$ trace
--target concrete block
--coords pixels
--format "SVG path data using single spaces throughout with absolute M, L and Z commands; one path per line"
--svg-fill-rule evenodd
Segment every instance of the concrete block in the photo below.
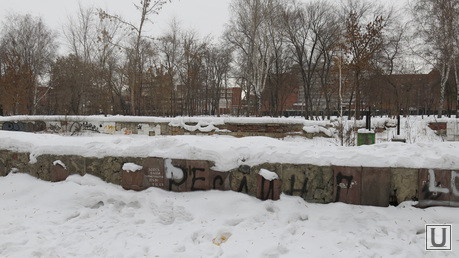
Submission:
M 221 191 L 229 190 L 231 189 L 230 184 L 229 175 L 231 174 L 228 172 L 221 172 L 210 169 L 209 174 L 209 183 L 211 183 L 210 188 L 210 189 L 215 190 L 223 190 Z
M 53 182 L 58 182 L 66 180 L 69 175 L 69 173 L 67 169 L 65 167 L 61 166 L 61 164 L 56 163 L 51 166 L 50 177 L 50 181 Z
M 390 168 L 372 168 L 366 167 L 362 169 L 361 197 L 360 205 L 369 205 L 376 206 L 385 207 L 389 206 L 389 202 L 391 181 L 391 172 Z
M 143 170 L 135 171 L 124 171 L 123 169 L 122 174 L 122 187 L 127 190 L 132 190 L 139 191 L 144 190 L 149 187 L 144 186 L 144 172 Z
M 361 177 L 361 167 L 345 167 L 335 166 L 334 169 L 334 176 L 335 180 L 334 183 L 335 187 L 334 192 L 334 202 L 342 202 L 350 204 L 360 205 L 361 187 L 362 182 Z
M 397 203 L 399 203 L 416 199 L 418 198 L 418 187 L 419 189 L 418 179 L 419 169 L 401 168 L 392 168 L 391 171 L 391 188 L 390 186 L 391 195 L 395 195 Z
M 163 189 L 167 189 L 165 187 L 165 182 L 166 178 L 165 176 L 164 159 L 160 158 L 146 158 L 142 164 L 145 178 L 148 185 L 145 186 L 151 187 L 155 187 Z
M 451 195 L 452 191 L 451 178 L 451 171 L 449 170 L 419 169 L 419 207 L 444 206 L 450 206 Z
M 256 197 L 259 199 L 264 200 L 279 200 L 280 198 L 281 189 L 282 185 L 282 181 L 276 179 L 274 180 L 267 180 L 262 176 L 258 174 L 257 177 L 257 193 Z

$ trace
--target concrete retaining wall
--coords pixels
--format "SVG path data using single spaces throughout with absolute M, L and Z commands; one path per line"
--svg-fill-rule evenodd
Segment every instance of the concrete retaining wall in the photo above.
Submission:
M 272 123 L 259 123 L 265 120 L 246 119 L 242 122 L 238 122 L 234 120 L 211 122 L 203 122 L 199 120 L 205 118 L 170 118 L 130 117 L 131 121 L 126 121 L 123 117 L 77 116 L 17 116 L 15 117 L 3 117 L 0 121 L 0 129 L 10 131 L 41 132 L 67 134 L 76 135 L 86 132 L 113 134 L 140 134 L 152 136 L 159 135 L 183 135 L 187 134 L 192 135 L 205 134 L 210 135 L 215 134 L 237 136 L 235 137 L 256 136 L 264 136 L 278 138 L 282 138 L 289 135 L 298 135 L 310 138 L 317 136 L 329 137 L 330 136 L 322 132 L 327 129 L 313 133 L 308 133 L 303 130 L 304 126 L 303 120 L 279 120 L 273 119 Z
M 129 190 L 142 190 L 151 187 L 157 187 L 165 190 L 179 192 L 206 190 L 229 190 L 246 193 L 263 200 L 270 199 L 278 199 L 281 193 L 298 196 L 309 202 L 321 203 L 340 202 L 361 205 L 387 206 L 410 200 L 419 200 L 419 207 L 440 206 L 459 206 L 459 173 L 451 170 L 393 168 L 348 167 L 289 164 L 264 164 L 252 167 L 246 166 L 241 166 L 230 171 L 222 172 L 212 170 L 213 164 L 207 161 L 166 159 L 158 158 L 118 158 L 111 157 L 99 158 L 90 158 L 78 156 L 69 156 L 43 155 L 36 158 L 36 162 L 31 165 L 29 154 L 0 150 L 0 176 L 5 176 L 10 173 L 23 172 L 44 180 L 56 182 L 65 180 L 68 175 L 75 174 L 83 175 L 90 174 L 98 177 L 107 182 L 120 185 Z M 258 174 L 262 168 L 277 173 L 279 179 L 269 180 Z M 140 171 L 123 171 L 123 166 L 129 162 L 143 167 Z

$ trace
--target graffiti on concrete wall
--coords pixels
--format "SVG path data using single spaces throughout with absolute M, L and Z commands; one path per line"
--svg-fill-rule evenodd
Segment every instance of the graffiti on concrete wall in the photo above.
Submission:
M 144 167 L 144 179 L 147 183 L 146 188 L 151 186 L 177 192 L 208 190 L 216 189 L 237 191 L 253 195 L 262 200 L 277 199 L 281 191 L 291 195 L 300 195 L 303 199 L 310 198 L 317 201 L 315 194 L 313 198 L 308 196 L 308 192 L 312 191 L 309 195 L 317 189 L 317 183 L 314 179 L 314 175 L 307 176 L 306 173 L 298 173 L 293 170 L 280 175 L 286 176 L 285 183 L 280 180 L 268 180 L 261 176 L 254 174 L 250 167 L 240 167 L 232 177 L 232 188 L 229 187 L 229 173 L 217 172 L 210 170 L 208 161 L 193 161 L 157 158 L 158 162 L 155 168 Z M 361 205 L 387 206 L 390 202 L 390 196 L 394 194 L 395 189 L 390 188 L 392 177 L 390 168 L 337 167 L 333 167 L 334 175 L 334 183 L 329 187 L 334 192 L 332 196 L 330 192 L 330 201 Z M 419 203 L 421 207 L 438 206 L 459 206 L 459 172 L 447 170 L 421 169 L 416 172 L 416 189 L 419 189 Z M 321 187 L 320 191 L 328 191 Z
M 54 123 L 50 123 L 48 127 L 48 130 L 53 133 L 60 133 L 64 132 L 64 131 L 61 126 L 60 124 Z
M 361 182 L 362 174 L 361 167 L 343 167 L 336 166 L 334 169 L 334 202 L 342 202 L 350 204 L 360 204 L 361 188 L 360 186 L 362 181 Z
M 188 191 L 216 190 L 229 190 L 229 183 L 227 183 L 228 173 L 214 171 L 210 170 L 209 165 L 207 161 L 194 161 L 176 160 L 166 159 L 165 162 L 168 190 L 171 191 L 179 191 L 177 192 Z
M 249 193 L 248 185 L 247 181 L 247 177 L 245 176 L 244 175 L 241 181 L 237 190 L 237 192 L 242 192 L 244 191 L 245 193 Z
M 225 180 L 223 176 L 219 173 L 219 174 L 215 176 L 212 182 L 212 189 L 215 190 L 226 190 L 225 187 Z M 228 175 L 224 176 L 227 177 Z M 227 172 L 226 174 L 228 174 Z
M 11 131 L 33 132 L 37 132 L 44 131 L 46 128 L 46 124 L 42 121 L 37 121 L 33 122 L 26 122 L 28 123 L 20 122 L 4 122 L 2 126 L 2 130 Z
M 112 123 L 104 123 L 99 126 L 103 129 L 102 130 L 101 132 L 102 132 L 106 134 L 115 134 L 116 130 L 116 127 L 114 122 L 110 122 Z
M 445 188 L 443 187 L 441 182 L 439 181 L 437 182 L 436 180 L 435 173 L 433 169 L 429 169 L 428 171 L 429 175 L 428 180 L 429 178 L 428 188 L 429 192 L 434 194 L 435 195 L 443 193 L 448 193 L 451 191 L 447 188 Z M 427 187 L 427 184 L 426 185 Z
M 207 161 L 195 161 L 179 160 L 155 158 L 148 158 L 144 161 L 142 170 L 143 176 L 142 185 L 141 189 L 145 189 L 149 187 L 157 187 L 166 190 L 177 192 L 181 192 L 207 190 L 229 190 L 229 186 L 228 177 L 229 173 L 213 171 L 210 169 Z M 128 183 L 133 182 L 133 179 L 128 178 L 138 176 L 133 173 L 123 173 L 123 177 L 128 177 L 122 180 L 124 182 L 128 182 L 122 187 L 129 189 L 130 187 Z
M 459 173 L 455 171 L 445 170 L 421 169 L 419 177 L 419 185 L 420 191 L 419 198 L 420 206 L 423 207 L 439 205 L 454 206 L 459 206 Z
M 117 134 L 131 135 L 133 131 L 125 128 L 118 131 L 116 129 L 116 122 L 103 122 L 105 123 L 82 121 L 69 122 L 65 120 L 63 121 L 53 121 L 45 123 L 44 121 L 22 122 L 4 122 L 1 126 L 1 130 L 12 131 L 35 132 L 47 131 L 47 132 L 59 134 L 64 133 L 68 133 L 72 135 L 78 135 L 84 132 L 89 132 L 111 134 Z M 158 126 L 153 128 L 156 134 L 160 134 L 160 128 Z M 155 131 L 159 130 L 158 132 Z
M 174 160 L 174 163 L 171 159 L 167 159 L 165 160 L 166 178 L 167 190 L 171 191 L 175 191 L 179 192 L 186 191 L 186 184 L 188 180 L 188 172 L 187 168 L 186 161 L 180 160 Z
M 121 129 L 121 134 L 127 135 L 131 135 L 132 133 L 132 131 L 125 128 Z
M 89 122 L 73 122 L 69 128 L 68 131 L 72 135 L 77 135 L 85 131 L 100 133 L 99 128 L 100 127 L 96 124 L 93 124 Z
M 81 120 L 75 121 L 71 119 L 55 117 L 57 118 L 54 120 L 39 121 L 41 120 L 33 121 L 29 120 L 28 122 L 16 121 L 7 121 L 0 124 L 0 130 L 31 132 L 38 132 L 45 131 L 49 133 L 63 134 L 78 135 L 84 132 L 89 132 L 109 134 L 119 134 L 130 135 L 134 133 L 151 136 L 157 136 L 162 134 L 161 124 L 137 124 L 133 122 L 110 122 L 88 121 Z
M 455 196 L 459 197 L 459 173 L 455 171 L 451 171 L 451 184 L 452 194 Z
M 340 172 L 336 177 L 336 189 L 335 202 L 337 202 L 341 200 L 342 196 L 342 191 L 344 192 L 343 195 L 347 195 L 352 188 L 359 183 L 356 183 L 358 182 L 354 180 L 354 176 L 350 175 L 348 176 L 344 175 Z
M 16 123 L 10 122 L 4 122 L 2 126 L 2 130 L 11 131 L 26 131 L 25 124 L 21 122 Z
M 307 189 L 309 178 L 307 177 L 303 180 L 302 187 L 300 188 L 295 188 L 295 184 L 297 180 L 294 174 L 290 176 L 289 182 L 290 180 L 290 188 L 285 191 L 287 195 L 288 194 L 291 195 L 295 195 L 297 194 L 302 197 L 303 197 L 304 199 L 308 192 Z
M 165 165 L 166 177 L 170 179 L 183 179 L 186 174 L 184 175 L 183 169 L 172 165 L 172 159 L 165 159 Z
M 257 176 L 257 198 L 263 200 L 279 200 L 281 191 L 282 181 L 278 180 L 279 179 L 268 180 L 263 177 L 264 176 L 258 175 Z

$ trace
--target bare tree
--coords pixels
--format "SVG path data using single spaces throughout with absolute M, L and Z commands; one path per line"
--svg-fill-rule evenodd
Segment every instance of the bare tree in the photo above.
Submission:
M 50 86 L 53 89 L 50 94 L 51 114 L 72 115 L 77 115 L 88 114 L 87 109 L 88 99 L 88 95 L 95 95 L 92 87 L 90 87 L 93 81 L 94 74 L 90 72 L 92 69 L 92 65 L 84 62 L 78 57 L 72 54 L 68 55 L 70 56 L 58 58 L 52 67 L 50 79 Z
M 220 103 L 221 93 L 223 92 L 225 83 L 228 79 L 228 75 L 230 71 L 230 66 L 232 59 L 231 55 L 233 50 L 230 47 L 222 45 L 208 44 L 206 48 L 205 56 L 204 61 L 206 94 L 209 98 L 209 104 L 206 100 L 206 106 L 210 106 L 210 114 L 220 116 Z
M 383 82 L 391 87 L 394 98 L 392 99 L 394 103 L 389 111 L 391 115 L 398 115 L 401 109 L 404 95 L 402 93 L 404 85 L 397 81 L 395 75 L 407 72 L 404 60 L 407 58 L 406 26 L 396 22 L 391 27 L 387 32 L 384 38 L 384 45 L 377 58 L 376 69 L 377 75 Z M 383 95 L 381 91 L 387 91 L 391 89 L 384 88 L 377 91 L 380 98 Z M 406 107 L 404 112 L 407 112 Z
M 192 31 L 188 31 L 182 35 L 181 44 L 182 49 L 179 66 L 179 76 L 181 85 L 182 109 L 182 113 L 189 116 L 193 116 L 202 112 L 205 108 L 202 100 L 203 100 L 205 96 L 203 90 L 204 80 L 203 76 L 204 60 L 206 48 L 206 43 L 200 40 L 196 32 Z
M 289 42 L 284 36 L 284 29 L 283 16 L 286 6 L 285 2 L 279 1 L 276 5 L 278 10 L 267 17 L 269 20 L 269 24 L 268 39 L 271 45 L 271 64 L 268 71 L 267 84 L 263 96 L 263 103 L 266 107 L 266 111 L 272 116 L 281 116 L 285 110 L 287 100 L 295 90 L 298 85 L 295 72 L 291 70 L 294 63 L 294 59 L 289 47 Z
M 97 48 L 98 40 L 98 28 L 96 12 L 95 10 L 91 8 L 85 9 L 80 5 L 75 17 L 69 17 L 68 22 L 63 29 L 63 35 L 67 43 L 70 52 L 83 61 L 83 62 L 88 63 L 92 62 L 92 59 L 96 57 Z
M 269 69 L 273 61 L 272 56 L 273 47 L 271 42 L 269 36 L 274 28 L 271 17 L 275 15 L 280 6 L 280 1 L 274 0 L 269 0 L 265 1 L 259 0 L 236 0 L 231 4 L 232 15 L 226 34 L 226 40 L 235 47 L 238 57 L 237 59 L 239 72 L 239 78 L 243 78 L 246 86 L 246 96 L 248 99 L 248 105 L 251 105 L 250 99 L 252 94 L 255 99 L 254 107 L 256 115 L 260 115 L 262 107 L 262 94 L 265 88 Z
M 79 71 L 88 73 L 83 77 L 93 79 L 80 82 L 90 82 L 90 85 L 81 85 L 87 88 L 86 92 L 92 92 L 92 94 L 85 94 L 82 102 L 86 108 L 83 112 L 102 113 L 106 114 L 121 113 L 126 114 L 123 107 L 124 103 L 123 96 L 118 74 L 121 57 L 118 48 L 125 35 L 121 29 L 120 22 L 115 20 L 110 21 L 102 19 L 98 19 L 99 12 L 93 8 L 84 9 L 81 5 L 79 9 L 74 16 L 68 16 L 68 21 L 63 28 L 63 34 L 70 54 L 74 56 L 88 67 L 92 67 L 92 69 L 86 69 Z M 85 67 L 77 66 L 83 68 Z
M 141 86 L 140 82 L 143 75 L 139 68 L 141 59 L 140 55 L 142 40 L 144 36 L 144 29 L 147 22 L 151 21 L 150 17 L 155 14 L 158 14 L 164 5 L 172 0 L 140 0 L 140 5 L 134 5 L 140 13 L 140 19 L 138 25 L 125 20 L 119 16 L 110 14 L 102 10 L 99 10 L 100 17 L 103 19 L 115 20 L 126 26 L 131 33 L 134 39 L 133 42 L 134 57 L 132 61 L 131 71 L 130 72 L 132 79 L 129 80 L 130 102 L 130 110 L 132 115 L 138 115 L 140 111 Z
M 335 65 L 336 56 L 339 49 L 340 32 L 343 28 L 340 26 L 338 13 L 335 7 L 325 2 L 318 2 L 321 4 L 313 5 L 316 15 L 312 15 L 317 17 L 311 28 L 314 33 L 318 36 L 318 42 L 319 50 L 321 53 L 321 60 L 319 60 L 319 66 L 316 70 L 317 76 L 320 83 L 320 91 L 323 95 L 325 100 L 325 112 L 328 118 L 330 118 L 332 110 L 331 104 L 332 96 L 336 93 L 338 89 L 336 86 L 335 81 L 332 75 L 333 66 Z
M 167 78 L 166 82 L 168 91 L 169 100 L 169 104 L 170 108 L 169 113 L 172 117 L 178 115 L 177 92 L 177 74 L 178 66 L 180 55 L 181 34 L 178 22 L 175 20 L 173 20 L 170 25 L 168 32 L 164 35 L 159 38 L 158 47 L 160 58 L 159 62 L 160 70 L 163 70 Z
M 320 47 L 320 39 L 324 39 L 326 36 L 321 34 L 325 32 L 324 28 L 328 9 L 322 7 L 327 5 L 323 2 L 318 1 L 306 4 L 295 2 L 291 5 L 289 5 L 283 15 L 283 21 L 285 29 L 285 36 L 288 40 L 293 54 L 297 69 L 301 76 L 303 95 L 302 103 L 304 106 L 305 117 L 311 117 L 313 104 L 313 86 L 315 83 L 316 73 L 320 66 L 321 61 L 323 61 L 323 53 Z
M 27 106 L 26 112 L 32 114 L 36 114 L 37 106 L 44 95 L 39 90 L 39 86 L 45 83 L 50 66 L 54 59 L 57 47 L 55 35 L 44 23 L 41 18 L 33 17 L 29 15 L 13 15 L 8 17 L 2 27 L 1 47 L 3 56 L 3 60 L 11 60 L 16 72 L 29 74 L 30 81 L 28 81 L 25 90 L 19 94 L 26 95 L 27 102 L 19 104 Z
M 364 0 L 349 0 L 344 8 L 344 13 L 345 29 L 342 47 L 345 55 L 344 64 L 348 71 L 352 73 L 354 86 L 353 92 L 355 95 L 355 118 L 360 120 L 360 111 L 362 103 L 362 83 L 363 79 L 368 78 L 373 71 L 376 56 L 383 46 L 383 33 L 388 24 L 391 20 L 392 11 L 386 9 L 382 6 L 377 6 Z
M 423 44 L 419 45 L 415 49 L 415 53 L 423 58 L 428 63 L 437 69 L 440 73 L 440 98 L 438 110 L 438 117 L 442 117 L 446 84 L 452 68 L 456 70 L 455 65 L 455 58 L 458 54 L 457 43 L 457 29 L 459 22 L 459 2 L 455 0 L 417 0 L 412 8 L 416 32 L 415 36 L 422 40 Z M 459 89 L 458 91 L 458 104 L 459 102 Z M 456 79 L 456 85 L 458 83 Z

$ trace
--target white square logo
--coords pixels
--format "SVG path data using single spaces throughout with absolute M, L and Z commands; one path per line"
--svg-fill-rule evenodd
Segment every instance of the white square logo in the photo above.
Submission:
M 452 225 L 448 224 L 439 225 L 433 224 L 427 224 L 425 233 L 426 241 L 426 251 L 452 251 Z

